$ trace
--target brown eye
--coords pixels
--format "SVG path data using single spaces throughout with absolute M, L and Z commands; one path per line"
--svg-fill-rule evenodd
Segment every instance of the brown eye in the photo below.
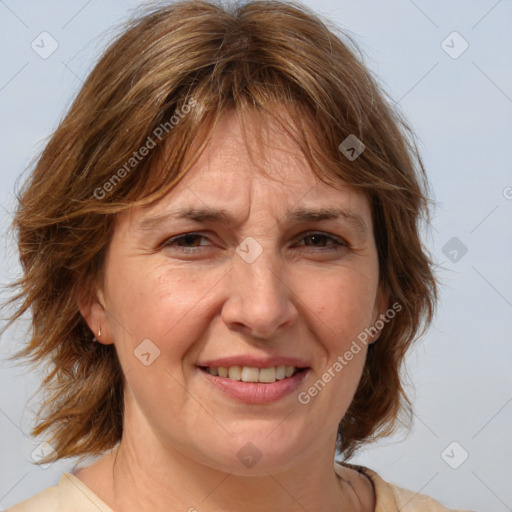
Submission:
M 175 248 L 178 250 L 182 250 L 186 252 L 195 252 L 194 248 L 202 247 L 206 245 L 201 243 L 200 244 L 201 240 L 208 240 L 205 236 L 197 233 L 186 233 L 181 235 L 170 238 L 163 242 L 161 246 L 163 248 Z
M 305 235 L 302 239 L 306 243 L 302 246 L 311 247 L 317 247 L 323 250 L 337 250 L 342 247 L 346 247 L 348 245 L 337 238 L 327 234 L 323 233 L 310 233 Z
M 188 246 L 198 246 L 197 242 L 199 242 L 201 237 L 201 235 L 193 234 L 187 234 L 177 238 L 176 241 L 178 244 L 182 244 Z

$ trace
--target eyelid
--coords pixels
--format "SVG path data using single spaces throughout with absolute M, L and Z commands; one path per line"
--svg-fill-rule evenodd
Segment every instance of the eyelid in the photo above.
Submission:
M 159 247 L 164 248 L 168 246 L 171 246 L 173 242 L 176 242 L 185 238 L 188 236 L 195 236 L 204 238 L 209 240 L 209 239 L 204 233 L 200 232 L 186 232 L 181 234 L 172 236 L 167 238 L 160 244 L 159 243 Z M 186 247 L 180 247 L 180 249 L 187 249 Z M 192 249 L 193 248 L 188 248 L 188 249 Z M 199 246 L 197 247 L 201 247 L 203 246 Z
M 329 239 L 334 242 L 335 242 L 336 245 L 345 246 L 349 246 L 348 242 L 344 239 L 340 237 L 333 234 L 321 231 L 307 231 L 303 233 L 301 233 L 299 241 L 300 240 L 302 240 L 307 237 L 316 235 L 323 236 Z
M 325 246 L 317 246 L 319 247 L 302 245 L 304 247 L 315 249 L 315 248 L 326 251 L 330 249 L 335 250 L 340 247 L 350 247 L 350 244 L 344 239 L 331 233 L 315 230 L 309 230 L 301 233 L 298 238 L 296 238 L 297 243 L 308 237 L 316 235 L 326 237 L 332 244 Z M 210 247 L 210 245 L 202 245 L 190 247 L 181 247 L 172 244 L 189 236 L 196 236 L 212 241 L 202 232 L 193 232 L 187 232 L 167 238 L 160 245 L 161 248 L 170 247 L 177 247 L 179 250 L 187 252 L 197 252 L 197 247 Z

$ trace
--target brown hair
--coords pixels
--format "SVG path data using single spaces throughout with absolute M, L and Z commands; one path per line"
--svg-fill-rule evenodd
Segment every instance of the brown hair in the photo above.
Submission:
M 295 127 L 296 140 L 315 173 L 325 182 L 345 182 L 364 192 L 371 202 L 380 268 L 380 284 L 389 295 L 389 305 L 397 301 L 403 309 L 385 325 L 377 342 L 369 346 L 363 374 L 353 401 L 338 427 L 338 450 L 348 459 L 361 444 L 390 434 L 403 413 L 411 417 L 411 404 L 402 386 L 402 364 L 406 351 L 432 317 L 437 292 L 431 264 L 419 236 L 419 222 L 428 216 L 424 170 L 410 131 L 365 67 L 348 37 L 298 3 L 262 0 L 225 7 L 205 1 L 184 1 L 153 9 L 133 19 L 107 50 L 91 73 L 18 194 L 19 203 L 14 222 L 24 275 L 13 285 L 18 291 L 12 301 L 18 305 L 9 325 L 27 312 L 32 317 L 30 341 L 16 356 L 32 362 L 47 362 L 49 371 L 42 384 L 45 395 L 33 434 L 48 433 L 59 458 L 79 455 L 98 454 L 114 446 L 122 436 L 123 408 L 123 376 L 114 346 L 91 342 L 93 337 L 77 306 L 80 291 L 99 279 L 117 213 L 135 205 L 148 205 L 162 197 L 177 184 L 205 145 L 217 121 L 228 110 L 235 109 L 242 114 L 258 112 L 281 123 L 285 130 Z M 338 147 L 350 135 L 355 135 L 366 147 L 360 156 L 352 161 Z M 288 117 L 279 117 L 277 106 L 284 106 Z M 198 140 L 202 143 L 190 158 L 190 149 Z M 164 157 L 167 165 L 155 165 Z

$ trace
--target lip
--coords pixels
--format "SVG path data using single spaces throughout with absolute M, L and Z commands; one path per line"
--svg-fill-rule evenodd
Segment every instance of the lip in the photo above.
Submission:
M 249 404 L 264 404 L 274 402 L 283 398 L 297 390 L 303 380 L 309 372 L 309 368 L 306 368 L 291 377 L 271 383 L 246 383 L 242 381 L 238 381 L 223 377 L 214 376 L 204 370 L 196 368 L 209 382 L 223 393 L 244 403 Z M 230 364 L 230 366 L 235 366 L 238 364 Z M 291 364 L 288 366 L 297 366 Z M 259 368 L 267 366 L 264 365 Z
M 196 366 L 201 367 L 224 367 L 228 368 L 233 366 L 248 367 L 259 368 L 257 369 L 280 366 L 293 366 L 299 368 L 309 368 L 309 365 L 307 361 L 296 358 L 283 356 L 264 357 L 247 355 L 245 356 L 235 356 L 219 358 L 197 363 Z

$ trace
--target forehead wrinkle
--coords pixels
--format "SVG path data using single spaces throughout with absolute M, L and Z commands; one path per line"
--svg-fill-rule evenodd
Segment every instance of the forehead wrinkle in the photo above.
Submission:
M 201 222 L 205 222 L 218 223 L 230 227 L 236 222 L 234 216 L 227 210 L 222 208 L 198 207 L 184 207 L 171 212 L 164 213 L 142 220 L 137 226 L 137 230 L 144 232 L 151 231 L 168 222 L 169 221 L 185 219 Z
M 366 235 L 368 232 L 368 228 L 363 218 L 358 214 L 350 210 L 343 208 L 336 207 L 334 208 L 323 208 L 317 209 L 301 208 L 290 211 L 285 217 L 286 221 L 301 222 L 318 222 L 330 220 L 336 220 L 340 218 L 352 225 L 359 231 Z
M 162 214 L 143 220 L 138 224 L 137 229 L 143 232 L 148 232 L 156 229 L 169 221 L 185 219 L 192 220 L 201 223 L 218 223 L 230 228 L 232 228 L 242 223 L 240 219 L 224 208 L 197 207 L 185 207 L 174 211 Z M 368 228 L 362 217 L 356 213 L 342 208 L 300 208 L 289 211 L 284 217 L 284 223 L 310 223 L 341 219 L 350 224 L 365 235 L 368 233 Z M 283 224 L 280 220 L 278 224 Z
M 292 134 L 297 130 L 288 110 L 283 111 L 284 118 L 280 119 L 271 114 L 250 110 L 233 111 L 231 119 L 236 121 L 230 125 L 231 134 L 235 133 L 234 138 L 241 142 L 251 164 L 251 170 L 259 175 L 284 184 L 290 177 L 280 170 L 292 168 L 298 170 L 297 174 L 308 173 L 314 174 L 300 146 Z

